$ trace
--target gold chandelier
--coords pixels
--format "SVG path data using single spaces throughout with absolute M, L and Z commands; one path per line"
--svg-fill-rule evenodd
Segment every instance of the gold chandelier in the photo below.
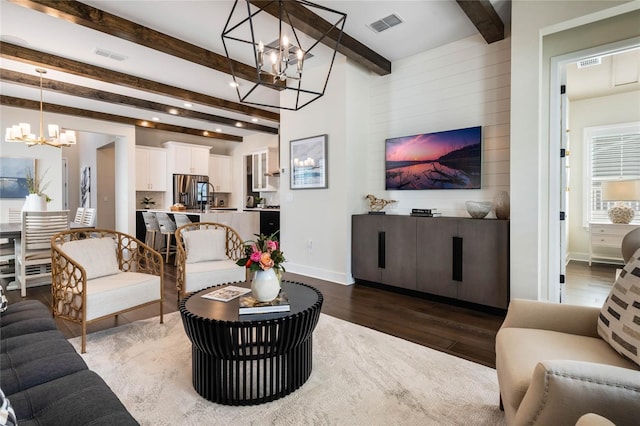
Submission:
M 58 125 L 52 124 L 48 125 L 48 138 L 44 137 L 43 99 L 43 76 L 47 71 L 41 68 L 36 68 L 36 72 L 40 73 L 40 121 L 39 125 L 40 129 L 39 136 L 31 133 L 31 127 L 29 123 L 20 123 L 7 128 L 5 140 L 8 142 L 19 142 L 24 143 L 29 146 L 38 145 L 47 145 L 60 148 L 61 147 L 76 144 L 76 136 L 75 131 L 69 130 L 63 130 L 62 134 Z

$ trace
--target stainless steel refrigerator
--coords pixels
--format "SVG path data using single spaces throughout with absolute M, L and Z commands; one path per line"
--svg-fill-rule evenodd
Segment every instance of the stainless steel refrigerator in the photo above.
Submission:
M 209 180 L 208 176 L 196 175 L 174 174 L 173 177 L 173 203 L 181 203 L 188 208 L 193 209 L 200 207 L 200 204 L 208 202 L 208 199 L 202 197 L 202 184 L 204 184 L 204 194 L 208 195 L 208 184 Z M 200 184 L 200 193 L 198 184 Z

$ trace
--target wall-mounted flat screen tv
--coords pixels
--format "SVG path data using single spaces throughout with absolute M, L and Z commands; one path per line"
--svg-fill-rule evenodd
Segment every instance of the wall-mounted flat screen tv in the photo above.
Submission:
M 481 126 L 467 128 L 386 139 L 385 153 L 386 189 L 392 190 L 464 189 L 479 189 L 481 185 L 482 139 Z

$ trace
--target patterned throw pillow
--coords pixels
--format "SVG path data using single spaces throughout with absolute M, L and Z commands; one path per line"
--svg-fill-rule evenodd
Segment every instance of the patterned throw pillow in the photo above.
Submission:
M 598 334 L 606 341 L 619 353 L 640 366 L 640 248 L 634 254 L 621 272 L 601 310 L 598 321 Z
M 8 301 L 5 294 L 4 289 L 1 284 L 0 286 L 0 313 L 4 312 L 7 310 L 8 306 Z
M 16 426 L 17 422 L 14 410 L 10 404 L 9 400 L 5 397 L 4 393 L 0 388 L 0 425 L 5 426 Z

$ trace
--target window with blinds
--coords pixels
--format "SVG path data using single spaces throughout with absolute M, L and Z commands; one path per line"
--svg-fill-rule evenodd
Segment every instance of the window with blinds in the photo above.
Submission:
M 640 179 L 640 131 L 608 133 L 600 131 L 596 133 L 588 140 L 590 147 L 588 151 L 590 155 L 589 163 L 590 169 L 591 189 L 589 193 L 588 222 L 610 222 L 606 211 L 616 203 L 611 201 L 607 202 L 602 200 L 602 182 L 610 180 L 621 180 Z M 630 202 L 624 202 L 637 211 L 633 222 L 640 222 L 640 201 Z

